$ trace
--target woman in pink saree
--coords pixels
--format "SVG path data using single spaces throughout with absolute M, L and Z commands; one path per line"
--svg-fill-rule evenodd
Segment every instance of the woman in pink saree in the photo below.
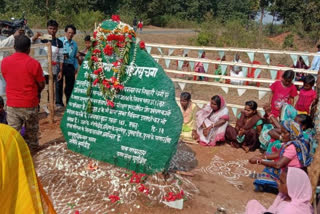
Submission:
M 229 114 L 224 100 L 220 95 L 216 95 L 211 98 L 211 102 L 203 108 L 197 112 L 196 117 L 197 139 L 200 144 L 206 146 L 215 146 L 217 142 L 225 141 L 225 134 L 226 128 L 228 124 L 229 118 Z
M 312 189 L 310 181 L 307 174 L 302 170 L 298 168 L 289 167 L 287 171 L 285 170 L 281 173 L 279 183 L 279 193 L 273 203 L 269 209 L 265 209 L 258 201 L 254 200 L 249 201 L 246 208 L 246 214 L 262 214 L 266 213 L 279 214 L 312 214 L 313 210 L 311 205 L 310 200 L 312 196 Z

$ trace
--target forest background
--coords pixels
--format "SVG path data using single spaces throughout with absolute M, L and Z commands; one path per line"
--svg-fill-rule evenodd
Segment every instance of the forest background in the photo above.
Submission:
M 121 0 L 117 1 L 113 0 L 0 0 L 0 19 L 4 19 L 9 20 L 11 17 L 20 18 L 24 10 L 28 23 L 33 28 L 45 28 L 47 19 L 56 19 L 62 27 L 72 23 L 79 29 L 85 32 L 92 32 L 94 27 L 94 23 L 98 23 L 114 14 L 120 15 L 121 20 L 132 25 L 132 20 L 136 17 L 144 22 L 144 26 L 149 25 L 172 28 L 184 28 L 193 29 L 198 32 L 196 37 L 190 39 L 189 45 L 197 45 L 227 47 L 264 48 L 276 48 L 297 49 L 296 40 L 303 40 L 303 46 L 309 47 L 313 47 L 317 44 L 320 34 L 320 0 Z M 282 47 L 273 45 L 269 37 L 274 37 L 283 33 L 285 37 Z M 265 25 L 263 20 L 266 14 L 273 17 L 271 23 Z M 275 24 L 278 20 L 282 24 Z

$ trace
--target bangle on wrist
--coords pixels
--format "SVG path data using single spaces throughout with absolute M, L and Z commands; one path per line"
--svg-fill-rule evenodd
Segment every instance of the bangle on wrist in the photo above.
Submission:
M 271 117 L 275 117 L 273 116 L 275 115 L 272 114 L 268 115 L 268 117 L 269 121 L 271 118 Z

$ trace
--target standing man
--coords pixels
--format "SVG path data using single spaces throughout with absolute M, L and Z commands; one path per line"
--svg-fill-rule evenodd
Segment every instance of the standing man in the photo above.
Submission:
M 56 37 L 56 34 L 58 30 L 58 23 L 54 20 L 49 20 L 47 23 L 47 30 L 48 34 L 52 36 L 51 44 L 52 46 L 52 68 L 53 78 L 56 88 L 56 92 L 58 89 L 57 79 L 57 75 L 59 72 L 63 73 L 63 64 L 64 60 L 63 51 L 63 44 L 61 40 Z M 47 70 L 43 70 L 45 77 L 46 80 L 46 84 L 48 84 L 49 78 L 49 74 Z M 50 42 L 48 41 L 50 40 L 45 39 L 37 41 L 37 42 L 46 43 Z M 47 60 L 42 60 L 44 61 L 40 64 L 44 67 L 49 67 L 47 66 L 43 66 L 44 63 L 47 64 Z M 46 105 L 44 108 L 45 112 L 50 113 Z M 45 48 L 44 53 L 44 55 L 47 55 L 47 48 Z M 47 87 L 46 89 L 48 92 L 48 101 L 49 99 L 49 91 Z
M 133 27 L 135 33 L 137 30 L 137 20 L 136 15 L 133 20 Z
M 63 52 L 64 58 L 63 67 L 62 71 L 59 71 L 58 76 L 57 88 L 56 93 L 56 106 L 59 107 L 63 107 L 64 105 L 62 100 L 63 96 L 63 80 L 65 77 L 65 93 L 67 104 L 69 100 L 74 86 L 75 80 L 75 76 L 77 72 L 78 64 L 77 59 L 76 57 L 78 52 L 78 48 L 77 43 L 73 40 L 72 40 L 74 35 L 76 34 L 76 29 L 74 25 L 67 25 L 65 28 L 65 37 L 58 38 L 62 41 L 63 45 Z
M 10 36 L 0 41 L 0 48 L 9 47 L 13 47 L 14 45 L 14 38 L 17 36 L 24 34 L 24 30 L 20 29 L 16 30 L 16 32 Z
M 45 80 L 42 69 L 39 62 L 29 56 L 31 44 L 30 39 L 24 35 L 15 36 L 14 45 L 15 52 L 14 54 L 3 59 L 1 66 L 1 70 L 4 78 L 7 84 L 6 86 L 7 102 L 7 118 L 8 124 L 17 130 L 20 131 L 23 124 L 25 124 L 25 139 L 29 146 L 30 150 L 38 149 L 38 132 L 39 128 L 38 117 L 38 108 L 39 100 L 38 95 L 43 89 L 45 85 Z

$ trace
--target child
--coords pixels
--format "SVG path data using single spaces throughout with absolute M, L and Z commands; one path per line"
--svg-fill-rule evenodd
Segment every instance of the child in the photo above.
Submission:
M 7 124 L 8 124 L 7 121 L 7 114 L 4 110 L 4 101 L 2 97 L 0 95 L 0 123 Z
M 293 104 L 294 102 L 294 97 L 297 96 L 297 90 L 292 81 L 294 78 L 294 73 L 292 70 L 288 70 L 283 73 L 282 78 L 282 79 L 275 82 L 269 87 L 272 91 L 271 102 L 270 101 L 271 109 L 271 113 L 275 118 L 279 117 L 281 108 L 284 103 Z
M 303 86 L 300 91 L 299 97 L 295 107 L 299 114 L 309 114 L 310 112 L 310 107 L 315 100 L 316 100 L 317 96 L 316 92 L 312 89 L 315 83 L 315 77 L 309 74 L 303 80 Z
M 142 31 L 143 25 L 143 21 L 140 19 L 139 23 L 138 21 L 138 26 L 137 26 L 140 30 L 141 33 Z
M 78 52 L 77 57 L 77 58 L 79 65 L 81 65 L 85 58 L 85 57 L 89 50 L 91 46 L 91 39 L 90 35 L 86 35 L 88 36 L 85 36 L 84 40 L 85 44 L 85 49 L 81 51 L 83 52 Z

